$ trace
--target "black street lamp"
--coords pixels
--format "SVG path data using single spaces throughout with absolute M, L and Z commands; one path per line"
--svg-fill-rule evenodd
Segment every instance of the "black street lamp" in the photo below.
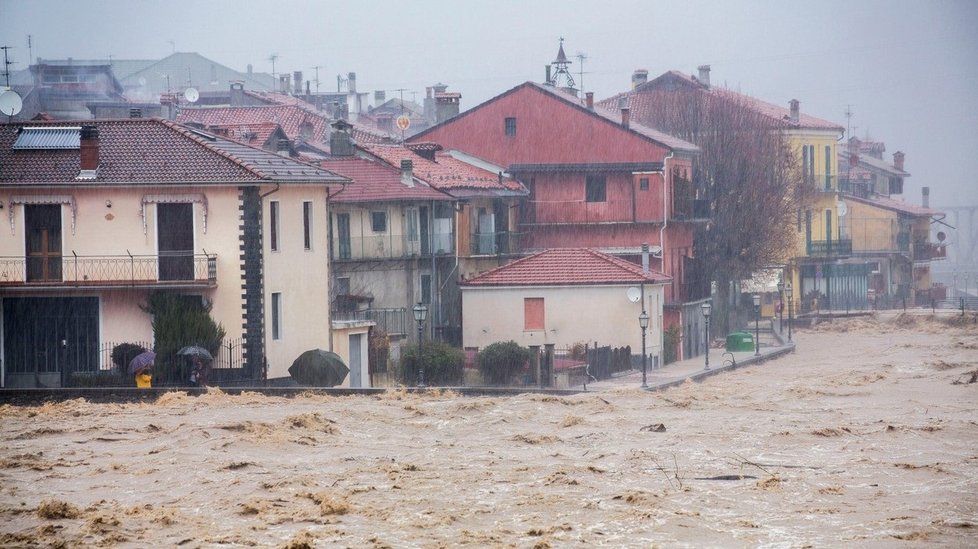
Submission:
M 792 340 L 792 322 L 793 302 L 792 298 L 793 294 L 793 290 L 792 286 L 790 282 L 786 285 L 785 290 L 789 309 L 788 332 L 788 341 L 791 342 Z
M 759 356 L 759 324 L 760 308 L 761 298 L 759 294 L 755 294 L 752 296 L 755 314 L 755 356 Z
M 711 302 L 705 302 L 701 304 L 701 310 L 705 320 L 705 339 L 706 343 L 705 364 L 705 370 L 710 370 L 709 363 L 710 339 L 710 330 Z
M 648 386 L 646 380 L 647 359 L 646 344 L 646 333 L 649 323 L 649 316 L 644 309 L 639 316 L 639 324 L 642 331 L 642 388 L 647 388 Z
M 780 280 L 777 284 L 779 301 L 779 306 L 778 310 L 779 316 L 779 333 L 783 335 L 784 331 L 783 322 L 784 296 L 784 283 Z
M 419 301 L 413 308 L 414 318 L 418 326 L 418 353 L 419 375 L 418 387 L 425 387 L 424 376 L 424 362 L 422 350 L 423 334 L 423 325 L 426 319 L 427 313 L 427 307 Z

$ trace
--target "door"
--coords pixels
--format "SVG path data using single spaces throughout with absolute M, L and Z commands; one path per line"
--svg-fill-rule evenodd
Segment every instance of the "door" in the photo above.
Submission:
M 358 388 L 362 387 L 362 347 L 363 334 L 351 334 L 349 338 L 350 370 L 350 388 Z
M 418 255 L 420 251 L 419 211 L 418 208 L 405 208 L 405 225 L 406 255 Z
M 163 281 L 194 280 L 193 252 L 194 246 L 193 215 L 193 203 L 162 204 L 157 204 L 157 223 L 159 266 L 159 280 Z
M 337 231 L 339 250 L 339 259 L 351 259 L 351 242 L 350 219 L 350 213 L 339 213 L 337 216 Z
M 27 282 L 62 281 L 62 265 L 61 204 L 56 205 L 25 205 L 25 234 L 26 243 Z
M 421 254 L 426 256 L 431 254 L 429 221 L 428 208 L 422 206 L 419 210 L 419 221 L 421 245 Z
M 494 234 L 495 222 L 493 213 L 488 212 L 487 208 L 478 208 L 477 225 L 478 229 L 477 244 L 478 245 L 477 254 L 494 254 L 495 235 Z
M 98 299 L 94 297 L 72 298 L 68 297 L 46 298 L 4 298 L 2 307 L 3 321 L 3 350 L 6 367 L 4 387 L 61 387 L 67 386 L 73 372 L 94 372 L 99 369 L 98 336 Z

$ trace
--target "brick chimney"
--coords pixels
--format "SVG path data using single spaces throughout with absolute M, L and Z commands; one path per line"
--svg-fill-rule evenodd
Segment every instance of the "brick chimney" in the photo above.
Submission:
M 621 123 L 624 128 L 629 128 L 630 120 L 630 109 L 627 107 L 622 107 L 620 113 L 621 111 Z
M 378 90 L 374 92 L 374 107 L 376 108 L 382 106 L 386 101 L 386 94 L 385 90 Z
M 789 102 L 790 112 L 790 122 L 794 124 L 798 124 L 800 119 L 800 104 L 797 99 L 793 99 Z
M 459 114 L 461 93 L 455 92 L 438 91 L 438 88 L 436 87 L 435 95 L 436 123 L 440 123 L 456 116 Z
M 632 88 L 633 90 L 639 86 L 646 83 L 648 79 L 648 70 L 644 69 L 636 69 L 633 73 L 631 80 Z
M 293 71 L 293 78 L 294 94 L 298 95 L 302 94 L 302 89 L 303 75 L 302 71 Z
M 592 92 L 586 92 L 586 105 L 587 109 L 592 110 L 594 109 L 594 93 Z
M 414 187 L 413 176 L 413 161 L 404 158 L 401 162 L 401 183 L 409 187 Z
M 331 124 L 332 129 L 330 135 L 330 153 L 333 157 L 348 156 L 354 155 L 354 148 L 351 135 L 352 125 L 343 120 L 338 120 Z
M 83 171 L 94 171 L 98 169 L 99 163 L 99 132 L 96 126 L 82 126 L 80 133 L 80 169 Z
M 905 155 L 902 151 L 898 151 L 893 154 L 893 164 L 895 168 L 901 171 L 904 171 L 904 163 Z
M 711 87 L 710 86 L 710 75 L 711 65 L 700 65 L 698 68 L 698 80 L 701 84 L 707 88 Z

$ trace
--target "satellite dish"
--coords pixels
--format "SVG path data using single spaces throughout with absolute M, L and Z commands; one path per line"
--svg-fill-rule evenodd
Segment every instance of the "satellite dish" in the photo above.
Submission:
M 840 200 L 836 203 L 838 215 L 840 217 L 844 217 L 847 213 L 848 210 L 847 205 L 844 201 Z
M 191 103 L 195 103 L 199 98 L 199 93 L 197 89 L 192 87 L 185 89 L 184 96 L 186 100 Z
M 13 116 L 19 113 L 23 106 L 22 98 L 13 90 L 7 90 L 0 94 L 0 113 L 9 116 Z
M 629 301 L 633 303 L 637 303 L 641 298 L 641 290 L 637 287 L 631 287 L 626 290 L 626 295 Z

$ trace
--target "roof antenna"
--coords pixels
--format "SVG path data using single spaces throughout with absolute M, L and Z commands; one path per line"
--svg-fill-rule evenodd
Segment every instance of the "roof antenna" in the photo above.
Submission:
M 589 58 L 586 52 L 578 51 L 575 56 L 579 61 L 580 65 L 579 69 L 579 80 L 580 88 L 583 92 L 585 90 L 583 82 L 583 76 L 584 72 L 583 69 L 584 61 Z

